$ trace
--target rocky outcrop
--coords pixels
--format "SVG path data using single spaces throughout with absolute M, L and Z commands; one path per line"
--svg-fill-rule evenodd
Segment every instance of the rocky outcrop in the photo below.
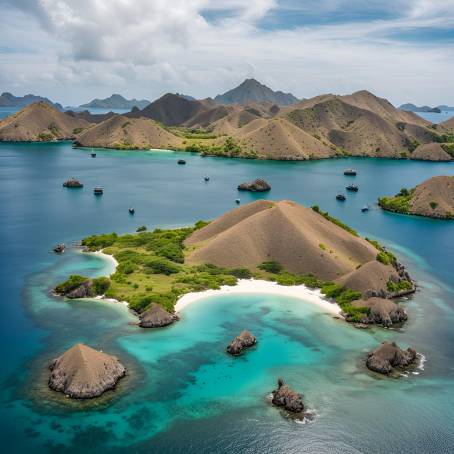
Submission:
M 106 391 L 114 388 L 117 383 L 125 374 L 126 370 L 116 357 L 93 349 L 81 343 L 75 345 L 68 350 L 61 356 L 55 359 L 50 366 L 51 374 L 49 380 L 49 387 L 56 391 L 62 392 L 72 398 L 83 399 L 98 397 Z
M 257 341 L 255 337 L 248 330 L 244 330 L 227 346 L 227 352 L 232 355 L 237 355 L 241 354 L 244 349 L 255 345 Z
M 272 402 L 275 406 L 282 407 L 291 412 L 296 413 L 300 413 L 304 410 L 304 406 L 303 401 L 301 395 L 296 392 L 286 385 L 282 379 L 278 379 L 278 388 L 272 392 L 273 397 Z
M 404 350 L 400 349 L 394 342 L 383 342 L 378 348 L 368 354 L 366 365 L 370 370 L 383 374 L 388 374 L 396 367 L 405 369 L 406 368 L 415 362 L 417 355 L 415 350 L 411 348 Z
M 87 298 L 95 296 L 93 290 L 92 286 L 92 282 L 91 280 L 87 280 L 77 287 L 73 289 L 64 295 L 65 296 L 70 299 L 85 298 Z
M 150 307 L 139 316 L 140 321 L 139 326 L 146 328 L 154 328 L 163 327 L 171 324 L 175 321 L 178 320 L 178 316 L 170 313 L 163 308 L 159 305 L 155 303 L 151 303 Z
M 237 189 L 241 191 L 261 192 L 265 192 L 271 190 L 271 187 L 265 180 L 261 179 L 256 179 L 255 181 L 243 183 L 238 186 Z
M 356 307 L 365 307 L 369 309 L 369 313 L 364 315 L 360 322 L 364 324 L 379 324 L 388 327 L 394 324 L 401 323 L 407 320 L 408 316 L 404 308 L 400 305 L 389 299 L 385 299 L 376 297 L 373 297 L 366 300 L 357 300 L 352 302 L 352 305 Z

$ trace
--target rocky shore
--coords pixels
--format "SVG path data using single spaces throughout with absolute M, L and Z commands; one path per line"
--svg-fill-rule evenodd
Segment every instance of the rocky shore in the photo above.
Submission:
M 52 361 L 49 367 L 51 371 L 48 385 L 51 389 L 61 392 L 72 398 L 81 399 L 87 399 L 97 397 L 106 391 L 114 388 L 119 380 L 126 374 L 126 369 L 116 357 L 96 350 L 81 343 L 78 343 L 65 352 L 64 354 Z
M 167 326 L 173 323 L 177 320 L 179 320 L 178 316 L 167 311 L 159 305 L 155 303 L 151 303 L 148 309 L 139 315 L 139 326 L 145 328 L 157 328 Z
M 369 353 L 366 362 L 367 369 L 383 374 L 390 374 L 393 370 L 393 368 L 399 368 L 404 369 L 415 363 L 417 356 L 415 349 L 409 348 L 406 350 L 399 348 L 395 342 L 383 342 L 380 346 L 373 351 Z

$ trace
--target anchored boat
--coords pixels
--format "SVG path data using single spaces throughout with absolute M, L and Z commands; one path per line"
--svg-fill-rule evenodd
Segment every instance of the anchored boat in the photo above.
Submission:
M 95 187 L 93 191 L 95 195 L 102 195 L 103 193 L 103 188 L 99 187 Z
M 63 183 L 63 187 L 70 188 L 82 188 L 83 186 L 83 184 L 78 180 L 74 178 L 70 178 L 70 179 L 66 181 Z
M 357 175 L 357 171 L 354 169 L 348 169 L 344 170 L 344 175 L 349 176 L 355 176 Z
M 357 185 L 351 184 L 347 186 L 346 185 L 346 189 L 349 191 L 356 192 L 358 192 L 359 188 Z
M 336 195 L 336 199 L 340 201 L 345 201 L 346 199 L 345 195 L 341 193 L 339 193 Z

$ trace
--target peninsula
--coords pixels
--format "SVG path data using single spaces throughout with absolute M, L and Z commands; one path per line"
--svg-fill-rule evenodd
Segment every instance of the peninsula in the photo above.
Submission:
M 411 189 L 404 188 L 397 194 L 393 197 L 381 197 L 378 202 L 381 207 L 386 210 L 398 213 L 415 215 L 440 219 L 454 219 L 454 176 L 437 176 L 429 179 Z

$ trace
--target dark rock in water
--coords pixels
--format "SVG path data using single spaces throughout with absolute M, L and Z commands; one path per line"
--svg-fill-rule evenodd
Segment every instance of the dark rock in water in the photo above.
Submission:
M 400 349 L 394 342 L 383 342 L 378 348 L 368 354 L 366 365 L 370 370 L 383 374 L 388 374 L 392 371 L 394 367 L 405 368 L 409 366 L 415 362 L 417 355 L 416 351 L 411 348 L 404 350 Z
M 278 388 L 272 392 L 273 395 L 272 402 L 275 406 L 282 407 L 291 412 L 295 413 L 299 413 L 304 410 L 304 406 L 301 395 L 296 392 L 286 385 L 282 379 L 278 379 Z
M 369 314 L 365 314 L 361 321 L 364 324 L 379 324 L 388 327 L 394 324 L 406 321 L 408 317 L 404 308 L 400 305 L 391 300 L 377 297 L 373 297 L 366 300 L 357 300 L 352 302 L 352 305 L 356 307 L 366 307 L 370 309 Z
M 255 181 L 240 184 L 237 188 L 238 190 L 242 190 L 254 192 L 263 192 L 268 191 L 272 188 L 271 187 L 265 180 L 261 179 L 260 179 L 253 180 Z
M 235 337 L 235 338 L 227 347 L 227 353 L 234 355 L 238 355 L 244 350 L 242 349 L 248 348 L 256 344 L 256 338 L 248 331 L 246 330 L 241 332 L 239 336 Z
M 71 178 L 63 183 L 63 187 L 72 188 L 82 188 L 83 186 L 83 184 L 78 180 L 74 178 Z
M 175 321 L 178 320 L 178 316 L 170 313 L 163 308 L 159 305 L 155 303 L 151 303 L 150 307 L 139 316 L 140 320 L 139 325 L 144 328 L 152 328 L 163 327 L 171 324 Z
M 53 251 L 56 253 L 63 253 L 65 250 L 65 244 L 61 243 L 62 244 L 59 244 L 53 248 Z
M 62 355 L 54 360 L 49 367 L 52 372 L 48 383 L 50 388 L 64 393 L 72 398 L 83 399 L 91 398 L 99 396 L 107 390 L 113 389 L 118 381 L 125 375 L 126 370 L 116 357 L 93 349 L 80 343 L 73 346 Z

